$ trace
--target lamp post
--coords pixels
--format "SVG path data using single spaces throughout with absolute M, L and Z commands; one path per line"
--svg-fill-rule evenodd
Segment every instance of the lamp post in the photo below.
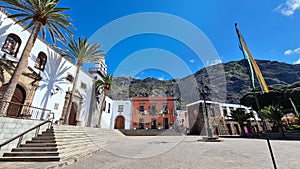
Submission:
M 206 121 L 206 128 L 207 138 L 203 138 L 204 141 L 209 142 L 216 142 L 221 141 L 217 138 L 219 137 L 214 137 L 212 131 L 212 129 L 209 122 L 209 117 L 207 108 L 206 99 L 209 96 L 210 92 L 210 88 L 206 85 L 201 84 L 201 88 L 198 88 L 199 92 L 199 93 L 202 97 L 204 102 L 205 115 Z M 199 108 L 199 112 L 200 114 L 200 110 Z

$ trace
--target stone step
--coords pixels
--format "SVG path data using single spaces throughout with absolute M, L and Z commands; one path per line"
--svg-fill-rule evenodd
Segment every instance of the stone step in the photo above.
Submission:
M 54 140 L 32 140 L 30 141 L 26 141 L 26 145 L 28 143 L 56 143 L 56 141 Z
M 31 156 L 27 157 L 4 157 L 0 158 L 0 161 L 3 162 L 44 162 L 59 161 L 60 159 L 60 157 L 46 156 L 40 156 L 38 157 Z
M 10 153 L 5 153 L 4 152 L 3 157 L 9 157 L 20 156 L 24 157 L 22 156 L 57 156 L 60 154 L 57 152 L 8 152 Z
M 54 137 L 55 136 L 54 133 L 44 133 L 42 134 L 38 134 L 38 137 L 47 136 L 53 136 Z
M 12 152 L 39 152 L 52 151 L 56 151 L 59 149 L 56 147 L 20 147 L 18 148 L 14 148 L 13 147 Z
M 30 143 L 26 144 L 21 144 L 20 147 L 55 147 L 58 145 L 55 143 Z
M 33 137 L 32 140 L 55 140 L 55 137 L 53 136 L 41 136 L 37 137 Z

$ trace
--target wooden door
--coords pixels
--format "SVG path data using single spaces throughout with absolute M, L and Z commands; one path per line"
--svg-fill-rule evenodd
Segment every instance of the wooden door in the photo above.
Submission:
M 115 124 L 114 128 L 117 129 L 124 129 L 125 127 L 125 118 L 122 116 L 117 116 L 116 121 L 115 119 Z
M 76 125 L 76 119 L 77 111 L 77 107 L 75 103 L 72 103 L 71 109 L 69 117 L 69 125 Z
M 11 102 L 15 102 L 10 104 L 7 110 L 7 116 L 14 117 L 18 117 L 21 113 L 24 102 L 26 97 L 26 93 L 24 89 L 19 85 L 17 85 L 13 96 Z M 0 97 L 1 99 L 3 94 L 7 88 L 8 85 L 6 84 L 0 88 Z

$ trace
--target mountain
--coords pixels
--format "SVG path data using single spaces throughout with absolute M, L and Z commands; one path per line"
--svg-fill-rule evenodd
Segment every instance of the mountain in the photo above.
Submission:
M 152 78 L 147 78 L 142 80 L 129 77 L 115 77 L 112 90 L 109 94 L 110 97 L 115 100 L 127 100 L 132 97 L 168 96 L 174 96 L 177 98 L 181 98 L 182 102 L 189 103 L 196 101 L 200 99 L 200 95 L 199 91 L 204 83 L 210 89 L 209 100 L 231 103 L 239 103 L 239 99 L 247 92 L 251 89 L 251 83 L 248 72 L 248 62 L 244 59 L 239 61 L 232 61 L 227 63 L 223 63 L 203 68 L 193 74 L 181 79 L 165 80 L 165 81 Z M 289 64 L 281 62 L 265 60 L 257 60 L 257 63 L 268 85 L 281 84 L 285 85 L 300 81 L 300 64 Z M 259 86 L 258 82 L 255 86 Z

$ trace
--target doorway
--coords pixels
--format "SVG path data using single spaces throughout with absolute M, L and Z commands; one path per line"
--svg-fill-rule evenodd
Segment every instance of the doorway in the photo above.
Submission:
M 240 135 L 239 126 L 238 124 L 234 124 L 235 134 L 236 135 Z M 241 128 L 243 127 L 242 125 Z
M 125 127 L 125 118 L 123 116 L 119 115 L 118 117 L 117 115 L 115 122 L 114 129 L 124 129 Z
M 164 124 L 162 125 L 164 125 L 164 129 L 169 129 L 168 118 L 164 118 L 163 120 Z
M 156 129 L 156 118 L 151 118 L 151 129 Z
M 16 87 L 14 94 L 11 100 L 11 102 L 14 102 L 14 104 L 11 103 L 8 107 L 7 112 L 7 116 L 14 117 L 18 117 L 21 113 L 23 105 L 25 101 L 26 96 L 26 92 L 23 87 L 18 84 Z M 0 98 L 2 98 L 2 96 L 6 90 L 8 86 L 8 84 L 4 84 L 0 89 Z
M 144 118 L 140 118 L 139 121 L 139 129 L 144 129 Z
M 72 104 L 70 113 L 69 118 L 69 125 L 76 125 L 76 121 L 77 111 L 77 105 L 73 102 Z
M 226 124 L 227 130 L 229 135 L 233 135 L 232 131 L 231 126 L 230 124 Z

